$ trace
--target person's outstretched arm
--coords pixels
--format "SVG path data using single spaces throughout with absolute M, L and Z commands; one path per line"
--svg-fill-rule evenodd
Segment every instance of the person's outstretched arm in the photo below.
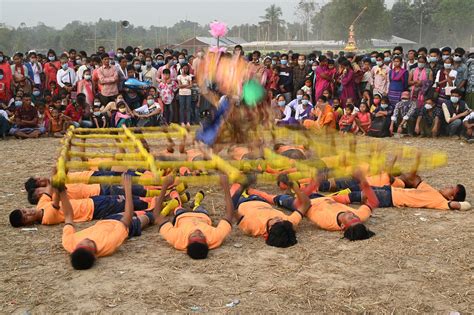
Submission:
M 293 182 L 290 182 L 290 185 L 297 197 L 296 203 L 297 209 L 301 214 L 301 215 L 305 216 L 306 213 L 309 209 L 311 205 L 311 202 L 308 196 L 300 189 L 298 185 Z
M 375 193 L 367 181 L 366 177 L 365 176 L 361 171 L 356 171 L 354 174 L 354 178 L 358 180 L 360 184 L 359 183 L 362 193 L 363 197 L 364 195 L 363 203 L 368 206 L 371 210 L 373 210 L 378 207 L 379 203 L 378 199 Z
M 224 194 L 225 210 L 225 214 L 223 218 L 223 219 L 227 221 L 232 225 L 233 214 L 234 210 L 232 199 L 230 193 L 230 187 L 229 183 L 228 178 L 225 174 L 220 176 L 221 186 Z
M 131 225 L 134 213 L 133 199 L 132 190 L 131 185 L 132 187 L 132 179 L 130 175 L 128 174 L 123 174 L 122 177 L 122 184 L 125 194 L 125 210 L 122 217 L 121 221 L 127 228 Z
M 169 186 L 174 182 L 174 178 L 172 176 L 168 176 L 164 178 L 159 196 L 155 199 L 156 201 L 155 206 L 153 212 L 155 219 L 155 224 L 159 225 L 160 226 L 168 220 L 168 218 L 161 215 L 162 208 L 162 204 L 166 195 L 166 192 Z
M 73 219 L 74 218 L 73 209 L 66 192 L 65 188 L 64 187 L 60 189 L 59 195 L 62 205 L 64 215 L 65 219 L 65 224 L 71 224 L 71 226 L 74 222 Z M 57 192 L 57 189 L 52 189 Z

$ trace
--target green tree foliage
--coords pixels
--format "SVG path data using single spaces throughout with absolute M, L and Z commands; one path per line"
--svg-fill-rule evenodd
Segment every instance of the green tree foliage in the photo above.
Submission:
M 282 15 L 282 9 L 274 4 L 272 5 L 265 9 L 265 15 L 260 17 L 263 21 L 259 24 L 264 28 L 268 28 L 262 33 L 267 32 L 267 36 L 262 35 L 262 39 L 266 39 L 275 40 L 279 39 L 279 29 L 285 22 L 281 19 Z

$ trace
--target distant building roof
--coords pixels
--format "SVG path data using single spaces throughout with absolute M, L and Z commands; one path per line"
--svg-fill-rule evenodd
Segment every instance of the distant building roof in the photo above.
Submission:
M 398 45 L 416 45 L 417 43 L 413 41 L 399 37 L 392 35 L 391 39 L 390 40 L 372 39 L 371 40 L 373 46 L 376 47 L 392 47 Z
M 205 46 L 217 46 L 217 39 L 213 37 L 201 37 L 197 37 L 191 38 L 175 46 L 175 47 L 194 46 L 198 47 Z M 234 46 L 240 44 L 246 43 L 247 42 L 243 39 L 238 37 L 223 37 L 219 38 L 219 45 L 222 46 Z

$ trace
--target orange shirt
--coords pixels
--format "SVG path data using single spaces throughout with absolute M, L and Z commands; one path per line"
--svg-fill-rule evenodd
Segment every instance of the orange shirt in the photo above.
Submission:
M 382 187 L 388 185 L 390 185 L 390 176 L 389 174 L 384 172 L 380 174 L 367 177 L 367 182 L 368 182 L 370 186 L 378 187 Z
M 94 174 L 94 171 L 90 170 L 92 171 L 73 172 L 68 172 L 68 177 L 73 180 L 78 182 L 87 183 L 92 175 Z
M 284 154 L 283 153 L 291 150 L 295 150 L 300 151 L 303 155 L 307 155 L 305 153 L 304 146 L 296 146 L 282 145 L 284 146 L 280 146 L 276 151 L 276 153 L 280 154 Z
M 244 160 L 245 156 L 250 153 L 250 150 L 248 148 L 244 147 L 235 147 L 231 150 L 230 155 L 233 160 L 241 161 Z
M 284 220 L 290 221 L 295 227 L 299 224 L 302 219 L 301 214 L 297 211 L 295 211 L 289 216 L 280 211 L 275 209 L 268 203 L 260 201 L 248 201 L 239 205 L 238 210 L 238 214 L 242 217 L 238 225 L 241 230 L 246 234 L 254 236 L 260 236 L 267 233 L 267 223 L 270 219 L 278 217 Z
M 333 108 L 328 104 L 326 104 L 323 110 L 318 117 L 318 118 L 317 122 L 320 128 L 325 126 L 336 129 L 336 122 L 335 120 Z
M 100 184 L 66 184 L 67 192 L 69 199 L 85 199 L 93 196 L 97 196 L 100 195 L 101 188 Z
M 63 229 L 62 242 L 63 246 L 69 253 L 73 252 L 79 242 L 87 238 L 95 242 L 98 257 L 105 256 L 113 254 L 118 249 L 128 236 L 128 229 L 121 221 L 115 220 L 100 220 L 95 225 L 80 231 L 76 232 L 75 228 L 71 225 L 66 225 Z
M 160 233 L 166 240 L 172 246 L 179 250 L 186 250 L 188 243 L 189 235 L 193 233 L 194 231 L 199 230 L 203 233 L 206 238 L 207 244 L 210 249 L 213 249 L 219 247 L 225 239 L 231 232 L 232 227 L 229 222 L 225 220 L 221 220 L 217 226 L 213 228 L 211 220 L 208 215 L 202 213 L 192 212 L 187 212 L 178 216 L 174 225 L 170 222 L 163 224 L 160 230 Z
M 337 215 L 342 212 L 346 212 L 348 211 L 352 212 L 358 216 L 363 223 L 370 217 L 371 213 L 371 209 L 367 206 L 363 205 L 357 209 L 352 208 L 344 204 L 338 203 L 329 197 L 321 197 L 319 198 L 311 199 L 311 207 L 308 211 L 306 215 L 310 221 L 317 225 L 319 228 L 330 231 L 338 231 L 342 229 L 337 222 Z
M 42 225 L 51 225 L 58 224 L 64 222 L 64 214 L 62 210 L 54 208 L 53 205 L 52 199 L 48 194 L 43 194 L 39 200 L 36 209 L 43 210 Z M 80 199 L 70 200 L 74 213 L 74 222 L 80 222 L 91 221 L 93 216 L 94 210 L 94 204 L 92 199 L 88 198 L 86 199 Z
M 187 150 L 186 153 L 187 157 L 186 160 L 192 162 L 190 161 L 194 161 L 197 158 L 204 158 L 203 152 L 197 149 L 189 149 L 191 150 Z
M 446 210 L 450 209 L 449 205 L 449 201 L 445 199 L 441 193 L 435 189 L 425 182 L 421 182 L 416 189 L 408 189 L 392 187 L 392 201 L 395 207 L 425 208 L 433 209 Z

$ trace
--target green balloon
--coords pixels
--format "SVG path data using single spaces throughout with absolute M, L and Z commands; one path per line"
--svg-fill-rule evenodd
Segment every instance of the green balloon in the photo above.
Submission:
M 245 103 L 248 107 L 255 107 L 263 98 L 265 94 L 265 90 L 264 89 L 257 81 L 252 79 L 252 80 L 247 81 L 243 86 L 243 92 L 242 97 Z

